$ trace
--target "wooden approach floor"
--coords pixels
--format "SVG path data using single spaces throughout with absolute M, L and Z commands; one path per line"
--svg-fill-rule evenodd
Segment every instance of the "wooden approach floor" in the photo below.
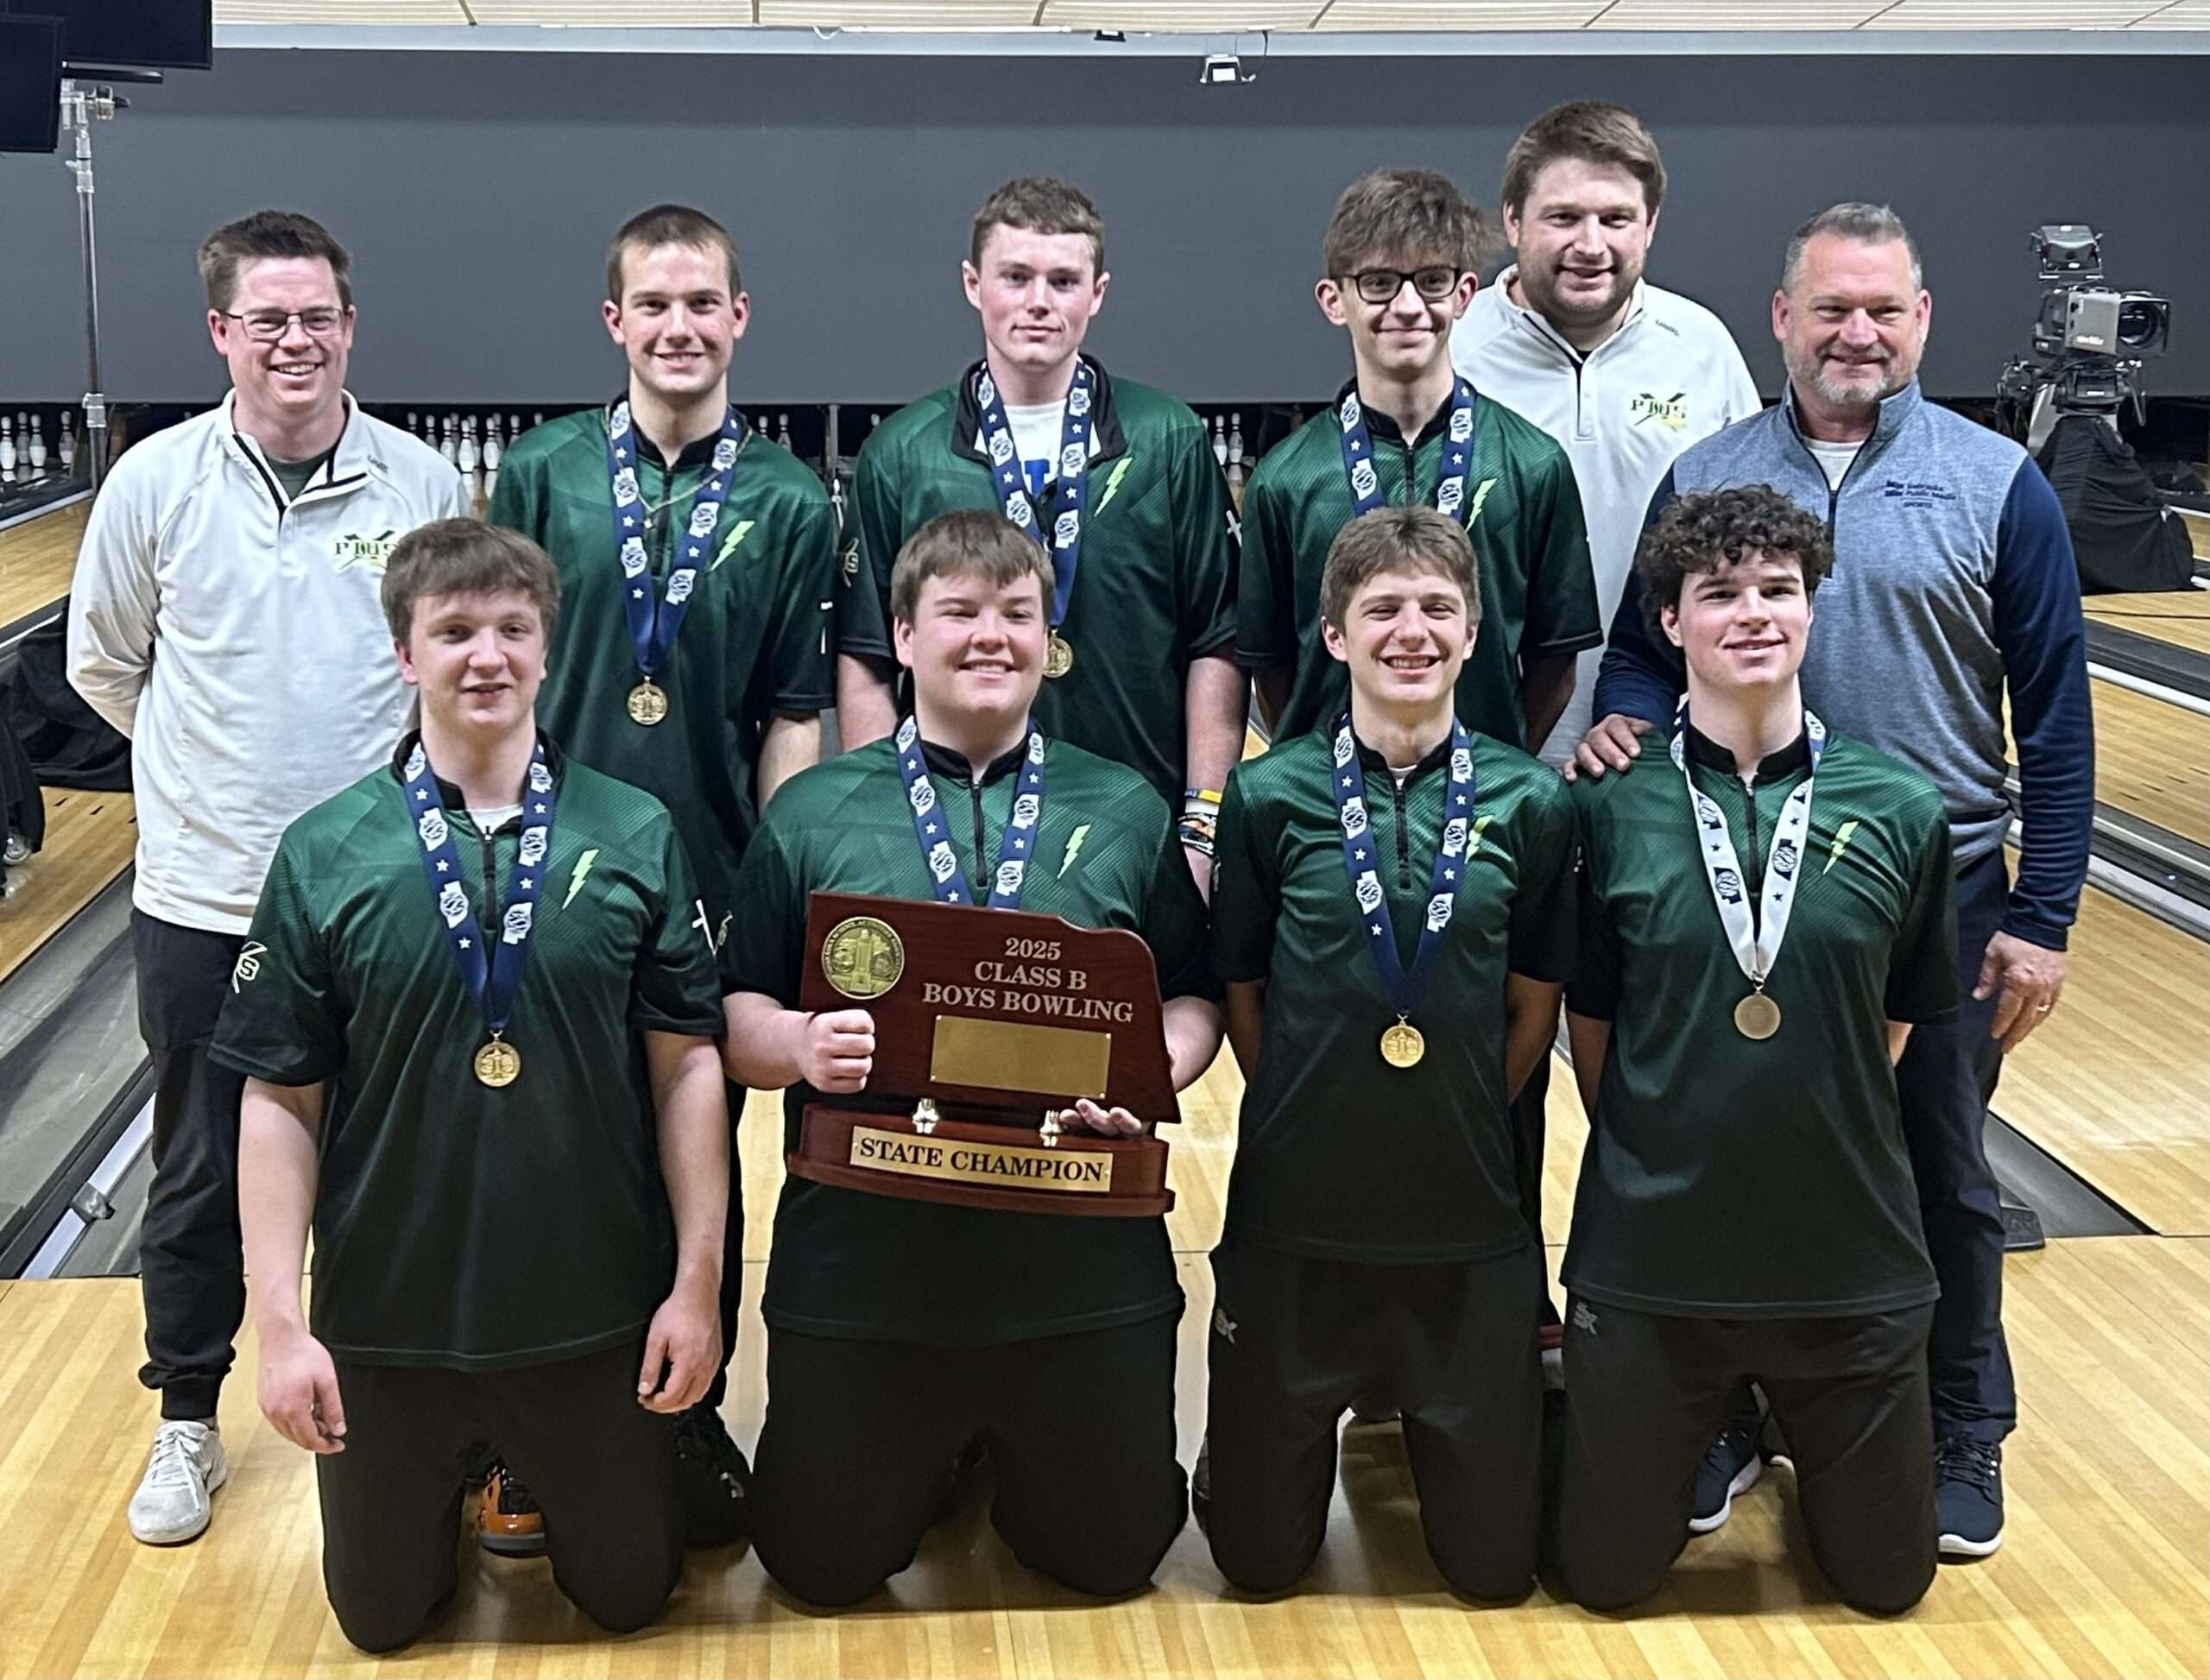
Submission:
M 2091 682 L 2096 738 L 2096 794 L 2098 800 L 2205 846 L 2210 846 L 2210 718 L 2107 681 Z
M 47 788 L 43 790 L 47 825 L 43 850 L 8 871 L 9 894 L 0 900 L 0 982 L 3 982 L 25 960 L 116 879 L 132 861 L 137 832 L 132 794 L 126 793 Z
M 75 503 L 0 533 L 0 625 L 10 624 L 61 599 L 67 594 L 79 541 L 91 505 L 89 501 Z
M 33 952 L 111 882 L 131 861 L 137 836 L 131 794 L 47 788 L 45 792 L 47 829 L 43 850 L 9 871 L 9 894 L 0 900 L 0 981 L 3 981 Z M 65 597 L 90 505 L 84 501 L 0 533 L 0 625 L 13 623 Z
M 2177 591 L 2090 596 L 2083 600 L 2083 609 L 2089 619 L 2203 654 L 2210 654 L 2210 591 L 2194 589 Z
M 1228 1595 L 1194 1526 L 1179 1537 L 1148 1595 L 1106 1607 L 1076 1600 L 1012 1562 L 976 1500 L 927 1538 L 917 1565 L 873 1601 L 838 1615 L 812 1614 L 780 1595 L 745 1549 L 695 1554 L 663 1622 L 627 1639 L 600 1635 L 565 1603 L 542 1563 L 489 1560 L 464 1545 L 460 1595 L 426 1640 L 395 1658 L 363 1658 L 338 1633 L 322 1597 L 311 1462 L 264 1425 L 252 1403 L 250 1336 L 222 1410 L 232 1471 L 207 1538 L 173 1551 L 136 1546 L 122 1519 L 152 1421 L 134 1378 L 141 1311 L 132 1280 L 19 1283 L 0 1298 L 0 1674 L 42 1676 L 549 1675 L 1140 1676 L 2198 1676 L 2210 1671 L 2210 1241 L 2140 1237 L 2067 1241 L 2010 1264 L 2008 1317 L 2024 1410 L 2008 1464 L 2009 1540 L 1986 1563 L 1943 1569 L 1928 1600 L 1909 1618 L 1874 1622 L 1834 1604 L 1803 1559 L 1788 1474 L 1777 1471 L 1741 1500 L 1725 1530 L 1689 1547 L 1663 1596 L 1632 1618 L 1595 1617 L 1542 1593 L 1511 1609 L 1471 1609 L 1447 1593 L 1423 1554 L 1400 1436 L 1388 1428 L 1351 1432 L 1323 1559 L 1301 1593 L 1269 1603 Z M 1186 1291 L 1178 1409 L 1185 1464 L 1203 1428 L 1203 1342 L 1210 1286 L 1202 1252 L 1216 1232 L 1236 1077 L 1224 1066 L 1188 1102 L 1174 1160 L 1182 1203 L 1171 1223 Z M 764 1345 L 755 1307 L 764 1267 L 755 1258 L 729 1419 L 741 1443 L 755 1438 L 763 1406 Z M 755 1255 L 779 1171 L 774 1104 L 755 1097 L 742 1131 Z M 1553 1102 L 1552 1218 L 1578 1153 L 1577 1117 L 1561 1069 Z

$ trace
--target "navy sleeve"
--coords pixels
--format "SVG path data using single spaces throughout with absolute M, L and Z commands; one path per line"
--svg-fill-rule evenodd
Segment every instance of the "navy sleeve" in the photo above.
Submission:
M 2037 945 L 2062 951 L 2077 912 L 2091 845 L 2094 793 L 2093 720 L 2077 565 L 2060 504 L 2045 476 L 2028 459 L 2020 460 L 2000 520 L 1992 592 L 1995 637 L 2004 661 L 2021 788 L 2021 860 L 2002 931 Z
M 1593 714 L 1597 719 L 1617 712 L 1670 729 L 1685 680 L 1679 652 L 1653 639 L 1644 621 L 1639 576 L 1631 569 L 1611 625 L 1593 694 Z M 1654 494 L 1643 524 L 1645 531 L 1676 494 L 1672 473 L 1669 471 Z

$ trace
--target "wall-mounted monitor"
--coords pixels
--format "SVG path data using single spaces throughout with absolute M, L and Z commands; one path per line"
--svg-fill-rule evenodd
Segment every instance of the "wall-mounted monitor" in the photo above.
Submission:
M 212 0 L 0 0 L 0 11 L 57 16 L 62 23 L 61 57 L 66 64 L 208 70 L 212 63 Z
M 59 141 L 60 35 L 59 21 L 50 17 L 11 15 L 0 17 L 0 152 L 54 153 Z

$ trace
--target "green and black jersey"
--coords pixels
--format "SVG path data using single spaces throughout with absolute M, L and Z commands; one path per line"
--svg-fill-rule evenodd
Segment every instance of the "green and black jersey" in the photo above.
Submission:
M 764 730 L 774 712 L 814 714 L 834 704 L 833 665 L 827 636 L 835 591 L 836 517 L 819 479 L 789 452 L 748 431 L 717 527 L 711 559 L 701 567 L 669 663 L 654 679 L 671 697 L 667 717 L 654 726 L 633 723 L 625 699 L 641 679 L 626 616 L 625 591 L 644 585 L 663 595 L 676 544 L 717 440 L 710 437 L 684 450 L 672 473 L 651 443 L 637 433 L 639 488 L 649 516 L 647 540 L 652 570 L 633 584 L 622 577 L 613 534 L 604 412 L 569 414 L 524 434 L 502 462 L 488 516 L 545 546 L 561 573 L 562 612 L 538 707 L 544 726 L 580 761 L 649 791 L 672 812 L 717 933 L 734 910 L 734 875 L 757 822 L 756 777 Z
M 1525 747 L 1524 666 L 1535 659 L 1573 654 L 1602 642 L 1583 508 L 1569 458 L 1555 440 L 1513 411 L 1485 395 L 1478 397 L 1465 503 L 1467 526 L 1477 559 L 1481 616 L 1477 638 L 1456 685 L 1456 711 L 1468 729 Z M 1293 678 L 1290 698 L 1273 732 L 1281 740 L 1331 725 L 1347 704 L 1348 677 L 1323 646 L 1319 624 L 1319 587 L 1329 549 L 1356 509 L 1342 463 L 1340 424 L 1333 407 L 1317 415 L 1260 460 L 1246 488 L 1235 657 L 1247 669 L 1288 669 Z M 1383 495 L 1391 505 L 1435 505 L 1450 408 L 1447 402 L 1408 448 L 1392 420 L 1369 406 L 1365 411 Z
M 1087 502 L 1077 577 L 1060 631 L 1075 652 L 1071 670 L 1044 683 L 1033 715 L 1046 734 L 1133 768 L 1179 812 L 1186 784 L 1186 673 L 1196 658 L 1229 655 L 1235 635 L 1235 534 L 1228 493 L 1203 421 L 1184 404 L 1150 387 L 1108 377 L 1091 358 L 1097 373 Z M 893 564 L 903 542 L 926 521 L 951 508 L 1001 509 L 988 456 L 982 450 L 971 368 L 958 382 L 900 409 L 870 436 L 856 463 L 853 502 L 856 528 L 844 550 L 838 634 L 841 651 L 883 661 L 893 659 L 889 591 Z M 1048 485 L 1037 504 L 1048 510 L 1055 490 Z
M 464 985 L 425 873 L 413 814 L 397 767 L 414 742 L 410 736 L 395 761 L 292 823 L 277 849 L 211 1052 L 226 1068 L 282 1086 L 324 1085 L 310 1311 L 312 1329 L 338 1361 L 480 1369 L 547 1362 L 614 1347 L 640 1334 L 672 1281 L 673 1235 L 661 1174 L 641 1029 L 710 1038 L 722 1028 L 715 963 L 681 847 L 666 810 L 652 796 L 552 754 L 559 800 L 521 984 L 505 1034 L 522 1061 L 516 1082 L 494 1090 L 473 1077 L 473 1055 L 489 1036 Z M 440 783 L 467 893 L 488 941 L 496 936 L 522 824 L 482 835 L 453 787 Z
M 1594 1117 L 1582 1166 L 1563 1282 L 1594 1300 L 1657 1314 L 1740 1317 L 1847 1316 L 1902 1310 L 1930 1302 L 1939 1293 L 1925 1247 L 1885 1024 L 1934 1022 L 1954 1014 L 1958 990 L 1949 833 L 1940 794 L 1922 775 L 1854 740 L 1831 736 L 1822 755 L 1790 920 L 1765 991 L 1783 1011 L 1779 1031 L 1760 1042 L 1739 1033 L 1732 1012 L 1751 988 L 1729 948 L 1702 861 L 1699 831 L 1680 776 L 1661 751 L 1629 771 L 1575 784 L 1582 838 L 1582 957 L 1568 1007 L 1613 1023 Z M 1690 729 L 1687 747 L 1695 783 L 1725 813 L 1751 905 L 1758 905 L 1775 821 L 1809 767 L 1804 742 L 1765 761 L 1749 793 L 1727 754 Z
M 982 1346 L 1112 1326 L 1179 1310 L 1182 1299 L 1162 1219 L 1075 1217 L 977 1209 L 854 1191 L 793 1177 L 786 1181 L 778 1210 L 762 1312 L 772 1327 L 822 1336 Z M 793 777 L 771 806 L 739 879 L 743 913 L 722 953 L 723 986 L 796 1007 L 805 961 L 804 929 L 811 893 L 834 890 L 925 900 L 933 896 L 890 740 L 883 739 Z M 1052 739 L 1046 747 L 1045 802 L 1020 906 L 1087 927 L 1131 929 L 1152 947 L 1164 996 L 1217 993 L 1204 961 L 1205 914 L 1164 802 L 1127 768 Z M 931 748 L 927 757 L 962 867 L 978 898 L 985 898 L 1014 796 L 1020 751 L 994 763 L 977 786 L 963 758 Z M 786 1095 L 786 1146 L 796 1147 L 803 1108 L 820 1096 L 801 1083 Z M 842 1107 L 896 1106 L 863 1096 L 833 1098 Z
M 1574 958 L 1573 811 L 1557 774 L 1515 748 L 1474 735 L 1474 809 L 1448 928 L 1411 1017 L 1426 1040 L 1424 1059 L 1401 1071 L 1382 1060 L 1378 1041 L 1395 1020 L 1345 868 L 1330 735 L 1323 730 L 1285 742 L 1233 773 L 1222 805 L 1212 909 L 1214 969 L 1224 982 L 1266 982 L 1260 1064 L 1245 1092 L 1226 1218 L 1228 1235 L 1265 1247 L 1318 1257 L 1398 1264 L 1469 1260 L 1515 1251 L 1529 1240 L 1518 1205 L 1504 1051 L 1506 972 L 1554 982 L 1569 980 Z M 1380 756 L 1361 747 L 1370 847 L 1407 974 L 1424 923 L 1449 779 L 1447 741 L 1399 786 Z

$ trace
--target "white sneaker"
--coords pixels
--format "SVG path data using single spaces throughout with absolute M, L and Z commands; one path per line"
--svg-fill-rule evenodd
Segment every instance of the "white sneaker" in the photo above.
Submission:
M 194 1539 L 208 1527 L 212 1517 L 211 1495 L 226 1481 L 227 1463 L 218 1429 L 212 1420 L 168 1420 L 158 1428 L 144 1475 L 128 1507 L 129 1527 L 135 1538 L 148 1544 L 174 1544 Z

